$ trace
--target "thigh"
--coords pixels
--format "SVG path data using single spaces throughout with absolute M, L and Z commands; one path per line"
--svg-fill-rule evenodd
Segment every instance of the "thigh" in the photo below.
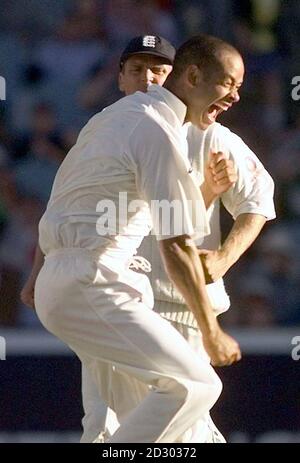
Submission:
M 208 363 L 210 363 L 210 359 L 204 347 L 203 342 L 202 334 L 200 330 L 194 328 L 181 323 L 176 322 L 172 322 L 172 324 L 177 331 L 184 337 L 189 344 L 192 349 L 204 360 Z
M 185 377 L 197 381 L 212 382 L 216 374 L 191 348 L 183 337 L 166 321 L 146 306 L 135 289 L 115 280 L 111 281 L 109 273 L 100 266 L 97 270 L 97 278 L 91 283 L 89 272 L 94 275 L 94 269 L 89 269 L 89 264 L 81 259 L 65 259 L 61 258 L 46 260 L 37 282 L 36 291 L 37 314 L 46 327 L 70 346 L 76 353 L 114 364 L 118 369 L 134 375 L 144 382 L 151 384 L 160 377 L 173 376 Z

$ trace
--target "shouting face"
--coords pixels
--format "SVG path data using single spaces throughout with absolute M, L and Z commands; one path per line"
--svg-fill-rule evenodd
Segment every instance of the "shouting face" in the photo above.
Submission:
M 244 72 L 244 65 L 241 56 L 237 53 L 230 53 L 227 51 L 223 51 L 215 65 L 208 70 L 201 70 L 195 65 L 190 66 L 190 76 L 193 83 L 188 104 L 187 119 L 204 131 L 210 125 L 214 123 L 219 115 L 223 112 L 231 108 L 233 104 L 239 102 L 239 90 L 243 82 Z

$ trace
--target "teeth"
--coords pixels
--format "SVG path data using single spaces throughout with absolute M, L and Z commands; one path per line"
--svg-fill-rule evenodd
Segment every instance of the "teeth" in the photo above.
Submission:
M 219 110 L 215 109 L 213 111 L 208 113 L 208 117 L 211 122 L 214 122 L 216 118 L 218 111 Z

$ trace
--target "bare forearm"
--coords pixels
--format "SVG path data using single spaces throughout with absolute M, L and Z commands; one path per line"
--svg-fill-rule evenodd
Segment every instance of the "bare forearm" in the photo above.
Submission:
M 44 260 L 44 256 L 38 243 L 35 250 L 35 255 L 33 264 L 31 272 L 21 291 L 20 296 L 21 301 L 30 308 L 35 309 L 34 294 L 34 290 L 37 277 L 43 265 Z
M 181 239 L 176 239 L 164 240 L 160 242 L 160 248 L 166 271 L 170 279 L 181 293 L 191 311 L 192 311 L 203 334 L 213 334 L 218 325 L 209 300 L 207 294 L 205 286 L 205 278 L 201 262 L 196 248 L 193 244 L 189 245 L 186 244 L 186 237 L 178 237 Z
M 36 279 L 43 265 L 44 261 L 44 255 L 40 248 L 39 244 L 36 245 L 34 260 L 31 272 L 29 278 L 31 281 L 35 282 Z
M 211 359 L 212 364 L 218 366 L 229 365 L 241 358 L 241 353 L 237 342 L 223 331 L 220 327 L 214 313 L 206 291 L 204 274 L 201 262 L 198 256 L 197 249 L 188 236 L 182 234 L 182 236 L 166 240 L 160 241 L 160 249 L 166 270 L 170 279 L 178 289 L 184 297 L 188 306 L 193 313 L 203 336 L 203 344 L 206 351 Z
M 206 209 L 208 209 L 212 204 L 218 197 L 218 195 L 214 194 L 211 190 L 207 185 L 206 182 L 203 182 L 200 188 L 202 194 Z
M 222 246 L 220 250 L 221 253 L 228 263 L 228 268 L 230 268 L 250 246 L 256 239 L 263 227 L 267 219 L 262 215 L 246 213 L 238 216 L 228 236 Z

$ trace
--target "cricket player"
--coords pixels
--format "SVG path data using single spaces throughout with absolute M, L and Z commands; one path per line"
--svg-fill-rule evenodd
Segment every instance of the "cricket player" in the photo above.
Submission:
M 149 84 L 154 83 L 161 85 L 163 84 L 167 76 L 171 71 L 175 53 L 175 49 L 168 41 L 161 37 L 153 36 L 142 36 L 132 39 L 122 54 L 120 61 L 120 69 L 119 82 L 120 88 L 124 93 L 128 95 L 137 91 L 141 91 L 146 92 Z M 96 385 L 87 369 L 82 368 L 82 389 L 83 405 L 85 413 L 83 420 L 83 427 L 84 431 L 81 442 L 92 442 L 99 433 L 99 431 L 108 428 L 106 432 L 101 433 L 102 437 L 112 434 L 114 430 L 118 427 L 118 422 L 114 414 L 101 399 Z M 37 276 L 44 262 L 44 256 L 39 247 L 37 246 L 35 259 L 32 271 L 30 276 L 22 291 L 21 296 L 23 302 L 34 308 L 34 287 Z M 136 396 L 140 401 L 145 391 L 142 383 L 132 384 L 132 378 L 129 385 L 136 392 Z M 223 192 L 234 183 L 232 179 L 228 184 L 224 183 L 223 188 Z M 106 363 L 103 366 L 103 378 L 108 377 Z M 130 380 L 125 375 L 121 375 L 123 387 L 125 382 Z M 132 405 L 127 395 L 125 399 L 128 407 Z M 228 177 L 232 173 L 232 169 L 226 166 Z M 207 195 L 207 190 L 205 190 L 203 195 Z M 128 385 L 125 389 L 130 389 Z
M 132 39 L 122 53 L 120 61 L 119 88 L 127 95 L 140 91 L 146 92 L 149 85 L 154 84 L 163 85 L 167 75 L 171 72 L 176 50 L 168 41 L 161 37 L 153 36 L 140 36 Z M 100 398 L 98 390 L 88 371 L 83 367 L 82 372 L 82 391 L 83 405 L 85 413 L 82 422 L 84 432 L 80 442 L 93 442 L 98 435 L 97 442 L 103 442 L 118 428 L 118 421 L 113 411 L 108 409 Z M 212 201 L 212 191 L 215 198 L 227 190 L 234 184 L 236 177 L 233 163 L 230 159 L 219 169 L 222 174 L 222 185 L 215 182 L 210 168 L 206 180 L 201 179 L 204 200 L 207 205 Z M 120 376 L 121 384 L 119 385 L 115 374 L 114 381 L 109 383 L 110 387 L 114 387 L 120 397 L 120 390 L 132 390 L 140 401 L 144 393 L 144 386 L 136 382 L 132 385 L 125 375 Z M 210 427 L 204 424 L 202 433 L 204 441 L 213 441 L 218 434 L 218 441 L 225 441 L 210 420 Z M 154 237 L 148 237 L 144 242 L 141 253 L 147 254 L 147 258 L 151 261 L 152 246 L 157 247 Z M 173 324 L 186 338 L 186 326 L 179 324 L 175 320 Z M 224 157 L 221 153 L 212 162 L 213 167 L 221 163 Z M 200 344 L 197 338 L 197 342 L 192 341 L 192 345 L 198 353 Z M 130 397 L 127 392 L 123 400 L 130 406 Z M 108 377 L 107 366 L 104 365 L 103 377 Z M 200 354 L 206 358 L 207 354 L 203 352 Z M 151 279 L 155 283 L 155 273 Z M 158 254 L 153 250 L 156 260 Z M 176 304 L 174 311 L 178 308 Z M 209 185 L 206 184 L 209 178 Z
M 206 286 L 216 314 L 222 313 L 229 308 L 229 298 L 225 291 L 222 277 L 239 258 L 257 237 L 266 221 L 275 218 L 273 199 L 274 184 L 272 179 L 256 156 L 239 137 L 226 128 L 214 121 L 220 113 L 239 101 L 238 90 L 242 83 L 242 79 L 237 82 L 231 82 L 231 76 L 224 76 L 228 92 L 227 98 L 216 106 L 212 123 L 205 131 L 187 123 L 189 150 L 189 157 L 195 171 L 201 178 L 201 189 L 208 209 L 211 231 L 210 235 L 206 237 L 203 245 L 207 250 L 200 250 L 207 275 L 207 280 L 217 282 Z M 152 264 L 152 272 L 149 274 L 155 297 L 155 310 L 171 322 L 176 329 L 186 338 L 199 355 L 209 360 L 201 341 L 201 336 L 192 313 L 185 304 L 180 294 L 169 281 L 166 274 L 153 237 L 147 237 L 139 249 L 139 253 L 146 257 Z M 121 59 L 120 88 L 128 94 L 137 89 L 144 91 L 155 77 L 147 65 L 146 57 L 140 52 L 144 51 L 137 37 L 125 50 Z M 99 429 L 103 430 L 101 414 L 101 404 L 98 391 L 87 375 L 83 375 L 83 385 L 86 389 L 83 398 L 85 409 L 83 442 L 91 442 Z M 224 438 L 216 428 L 208 414 L 205 420 L 201 420 L 178 442 L 224 442 Z M 219 199 L 220 194 L 223 203 L 235 221 L 231 231 L 222 247 L 220 242 Z M 106 430 L 102 432 L 98 441 L 103 441 L 117 427 L 115 415 L 109 411 L 106 423 Z M 234 175 L 230 161 L 237 167 L 237 182 Z M 132 390 L 139 396 L 138 388 L 136 384 Z M 212 164 L 212 152 L 216 154 L 213 157 L 216 166 Z M 151 56 L 150 48 L 146 56 Z
M 122 99 L 91 119 L 81 132 L 77 142 L 61 165 L 56 177 L 47 209 L 39 224 L 39 243 L 46 260 L 35 283 L 35 303 L 37 314 L 46 328 L 67 343 L 90 371 L 101 391 L 98 364 L 104 362 L 150 386 L 149 393 L 122 422 L 108 442 L 173 442 L 209 411 L 220 394 L 220 381 L 212 367 L 196 355 L 182 336 L 166 321 L 152 310 L 153 302 L 149 281 L 146 277 L 129 269 L 129 263 L 144 237 L 153 225 L 167 274 L 178 289 L 195 316 L 205 349 L 214 365 L 230 364 L 240 359 L 241 354 L 237 342 L 221 330 L 206 292 L 203 269 L 194 242 L 207 234 L 206 215 L 198 180 L 192 171 L 187 154 L 186 133 L 182 128 L 183 122 L 190 122 L 202 129 L 207 129 L 215 112 L 214 105 L 227 97 L 227 89 L 219 80 L 221 72 L 238 80 L 243 72 L 243 62 L 238 52 L 227 43 L 214 38 L 213 46 L 203 45 L 202 37 L 197 37 L 180 47 L 176 56 L 173 70 L 162 87 L 153 84 L 146 94 L 140 92 Z M 167 223 L 152 206 L 153 201 L 170 205 L 176 202 L 180 207 Z M 121 207 L 120 192 L 125 192 L 130 204 L 126 215 L 113 213 Z M 98 213 L 104 207 L 110 208 L 106 227 Z M 204 78 L 204 70 L 207 66 L 215 76 L 209 81 Z M 109 406 L 114 407 L 110 395 L 104 398 Z M 178 221 L 179 209 L 181 227 Z M 205 54 L 207 59 L 203 68 Z
M 122 60 L 127 59 L 125 67 L 121 59 L 120 87 L 125 93 L 129 93 L 137 89 L 145 91 L 148 84 L 152 82 L 161 84 L 165 77 L 169 71 L 170 66 L 162 64 L 170 61 L 166 59 L 166 49 L 163 56 L 161 49 L 151 48 L 145 44 L 143 49 L 141 41 L 133 39 L 131 46 L 124 51 Z M 162 271 L 161 261 L 157 257 L 156 248 L 151 249 L 151 242 L 148 241 L 146 248 L 146 254 L 150 254 L 154 269 L 151 276 L 152 281 L 156 290 L 157 309 L 167 318 L 174 320 L 174 324 L 185 337 L 190 338 L 191 345 L 196 345 L 199 349 L 199 344 L 196 334 L 195 323 L 187 309 L 180 304 L 170 304 L 170 295 L 168 283 L 156 277 L 157 274 Z M 105 413 L 105 407 L 100 401 L 98 392 L 92 382 L 87 380 L 85 375 L 83 375 L 83 401 L 86 413 L 83 421 L 84 427 L 84 433 L 82 441 L 90 442 L 94 437 L 98 429 L 103 429 L 103 422 L 102 418 Z M 245 196 L 243 200 L 244 209 L 247 208 L 247 198 L 248 200 L 248 207 L 251 217 L 246 214 L 240 217 L 246 222 L 237 226 L 237 221 L 234 228 L 238 228 L 241 237 L 245 230 L 247 236 L 252 233 L 254 240 L 259 231 L 259 224 L 263 215 L 272 219 L 272 205 L 268 211 L 267 203 L 272 204 L 272 182 L 268 180 L 260 196 L 257 190 L 257 199 L 265 198 L 265 201 L 261 202 L 260 209 L 257 208 L 258 216 L 256 216 L 250 197 Z M 195 165 L 195 169 L 203 173 L 205 161 L 209 153 L 209 147 L 213 148 L 217 151 L 218 146 L 212 144 L 213 137 L 216 133 L 216 126 L 223 127 L 218 124 L 214 124 L 211 128 L 209 136 L 204 137 L 204 132 L 194 130 L 196 134 L 189 138 L 196 140 L 196 149 L 189 151 L 195 153 L 191 157 Z M 219 231 L 217 227 L 218 221 L 217 210 L 218 212 L 218 205 L 216 201 L 211 208 L 211 221 L 212 231 L 216 229 L 215 239 L 210 241 L 211 248 L 215 250 L 218 248 L 218 239 Z M 222 185 L 218 185 L 217 190 L 215 183 L 213 186 L 215 190 L 207 188 L 206 181 L 202 185 L 202 190 L 204 194 L 204 198 L 208 198 L 208 204 L 222 192 Z M 239 169 L 240 179 L 245 173 L 243 162 L 246 156 L 242 156 L 245 147 L 242 145 L 234 150 L 229 156 L 234 158 L 237 154 L 237 160 L 242 162 Z M 221 147 L 223 146 L 228 130 L 224 128 L 224 133 L 218 133 L 216 139 L 221 141 Z M 241 246 L 240 253 L 244 252 L 243 245 L 248 247 L 247 240 L 236 239 L 236 242 Z M 222 292 L 210 285 L 210 294 L 219 293 L 219 301 L 221 301 Z M 236 188 L 231 190 L 234 194 L 231 202 L 233 203 L 240 199 L 236 195 Z M 152 58 L 161 59 L 161 62 L 153 60 L 149 65 L 146 60 Z M 205 143 L 199 151 L 199 140 L 205 140 Z M 171 293 L 171 301 L 176 298 L 173 290 Z M 158 280 L 161 280 L 161 284 L 158 289 L 156 288 Z M 223 299 L 223 307 L 225 302 L 226 307 L 226 293 Z M 192 132 L 195 127 L 191 126 L 189 132 Z M 266 186 L 271 183 L 269 191 Z M 227 245 L 229 250 L 234 248 Z M 156 66 L 160 63 L 162 67 Z M 238 255 L 235 256 L 231 255 L 237 259 Z M 246 189 L 241 189 L 244 193 Z M 212 253 L 211 256 L 217 255 Z M 235 252 L 239 252 L 238 248 Z

